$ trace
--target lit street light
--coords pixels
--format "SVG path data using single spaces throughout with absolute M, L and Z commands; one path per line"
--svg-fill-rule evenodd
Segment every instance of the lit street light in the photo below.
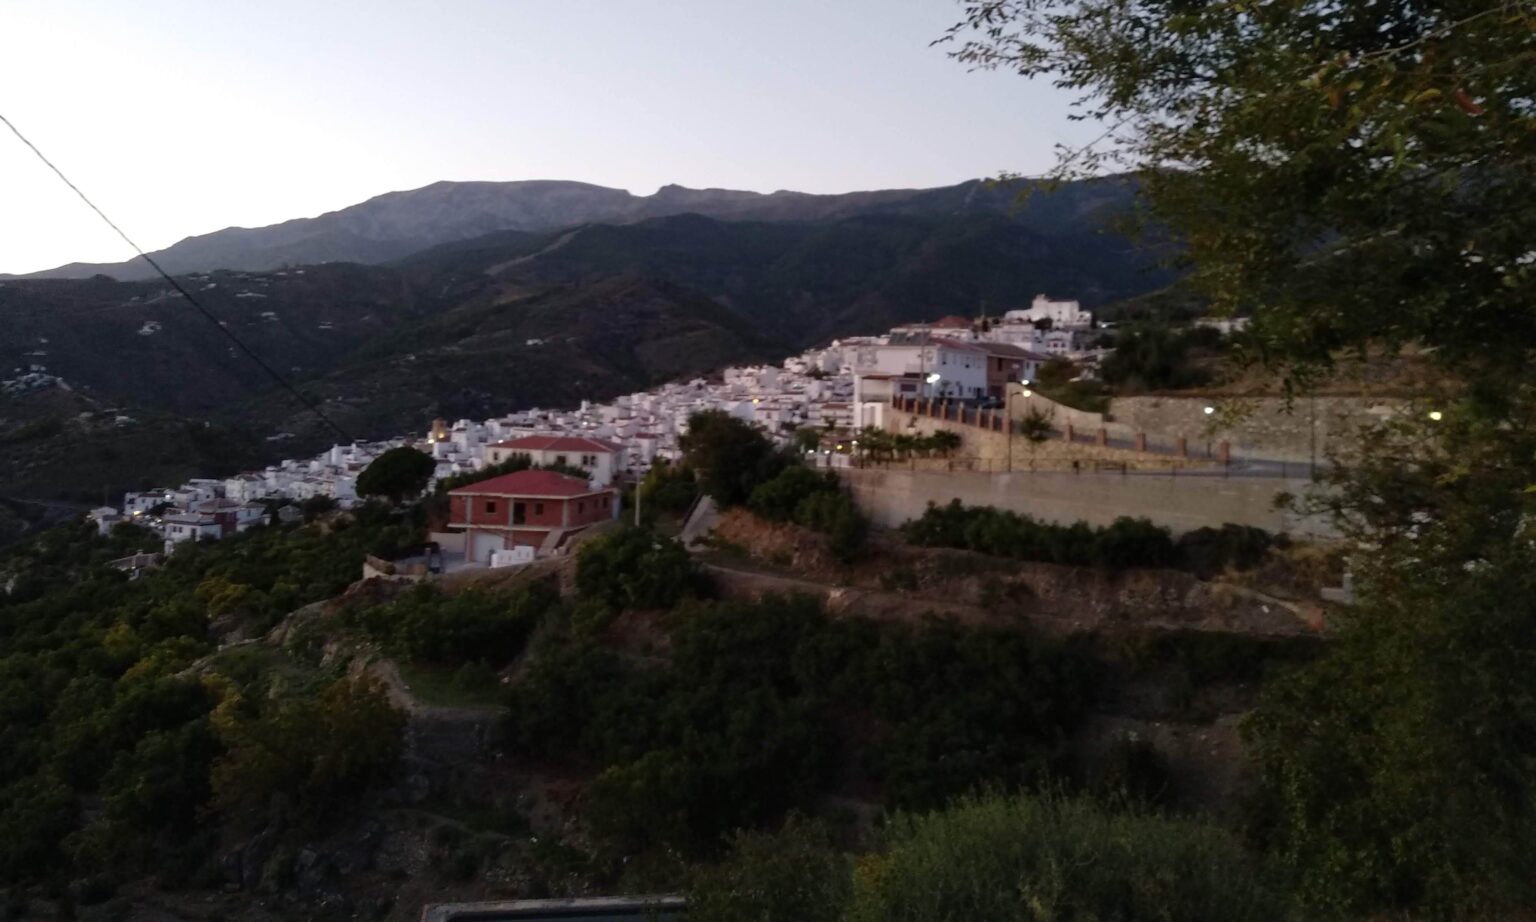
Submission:
M 1440 421 L 1443 417 L 1443 413 L 1437 409 L 1429 413 L 1429 418 L 1433 421 Z

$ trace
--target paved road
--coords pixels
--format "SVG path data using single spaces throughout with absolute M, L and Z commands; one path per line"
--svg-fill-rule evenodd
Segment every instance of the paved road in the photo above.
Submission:
M 696 503 L 681 531 L 679 539 L 685 548 L 693 548 L 696 542 L 709 534 L 719 519 L 719 511 L 713 498 L 705 495 Z

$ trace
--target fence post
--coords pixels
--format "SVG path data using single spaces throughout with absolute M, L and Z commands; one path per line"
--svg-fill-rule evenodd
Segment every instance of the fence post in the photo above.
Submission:
M 1231 453 L 1230 442 L 1227 440 L 1222 440 L 1218 445 L 1218 460 L 1225 466 L 1230 465 Z
M 1188 457 L 1187 438 L 1181 434 L 1177 440 L 1177 456 L 1182 459 Z
M 1145 432 L 1137 432 L 1135 438 L 1135 450 L 1144 454 L 1147 450 L 1147 437 Z
M 1096 443 L 1100 447 L 1108 447 L 1108 439 L 1107 428 L 1102 427 L 1098 429 Z
M 1074 425 L 1068 422 L 1065 427 L 1064 433 L 1066 441 L 1070 443 L 1075 441 Z

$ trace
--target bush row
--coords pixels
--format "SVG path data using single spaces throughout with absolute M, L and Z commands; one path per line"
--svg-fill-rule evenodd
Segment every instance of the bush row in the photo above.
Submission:
M 1174 541 L 1169 530 L 1142 518 L 1120 517 L 1107 527 L 1093 527 L 1083 522 L 1067 525 L 1041 522 L 1023 514 L 982 506 L 964 507 L 957 498 L 944 506 L 930 503 L 923 515 L 904 524 L 901 529 L 910 542 L 924 546 L 962 548 L 994 556 L 1071 565 L 1116 568 L 1181 568 L 1208 578 L 1230 567 L 1245 569 L 1259 564 L 1275 541 L 1262 529 L 1228 524 L 1218 528 L 1195 529 Z

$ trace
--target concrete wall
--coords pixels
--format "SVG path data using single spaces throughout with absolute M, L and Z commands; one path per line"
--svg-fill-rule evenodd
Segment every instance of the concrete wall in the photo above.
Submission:
M 1335 536 L 1328 522 L 1304 519 L 1274 509 L 1274 496 L 1281 491 L 1299 494 L 1311 486 L 1310 480 L 1271 478 L 1226 478 L 1204 474 L 1179 476 L 1047 471 L 992 474 L 967 472 L 933 473 L 890 470 L 848 469 L 841 472 L 859 505 L 877 524 L 893 527 L 922 514 L 929 502 L 944 504 L 957 497 L 963 504 L 992 506 L 1029 515 L 1042 520 L 1068 524 L 1081 520 L 1093 525 L 1107 525 L 1120 516 L 1145 517 L 1179 534 L 1202 527 L 1231 523 L 1255 526 L 1300 537 L 1327 538 Z
M 1377 423 L 1400 411 L 1404 401 L 1356 396 L 1298 397 L 1290 406 L 1280 397 L 1240 398 L 1142 396 L 1113 399 L 1110 406 L 1108 427 L 1114 437 L 1145 431 L 1154 444 L 1170 444 L 1182 433 L 1192 447 L 1209 439 L 1230 441 L 1234 457 L 1252 457 L 1299 462 L 1312 460 L 1314 431 L 1316 438 L 1316 459 L 1325 461 L 1331 448 L 1344 450 L 1362 425 Z M 1217 412 L 1207 416 L 1204 407 L 1213 406 Z
M 1075 464 L 1089 469 L 1099 464 L 1126 466 L 1131 470 L 1146 469 L 1165 470 L 1177 465 L 1193 469 L 1214 467 L 1211 461 L 1199 458 L 1179 459 L 1164 455 L 1143 453 L 1130 449 L 1079 442 L 1065 442 L 1060 431 L 1044 441 L 1034 442 L 1015 432 L 1010 454 L 1008 434 L 973 425 L 906 412 L 887 405 L 883 409 L 885 426 L 889 431 L 929 435 L 939 431 L 951 431 L 961 436 L 962 445 L 946 468 L 997 471 L 1018 470 L 1072 469 Z M 1098 425 L 1095 421 L 1095 429 L 1078 430 L 1080 436 L 1097 433 Z M 907 461 L 897 461 L 893 467 L 909 466 Z
M 437 543 L 445 553 L 457 553 L 461 554 L 465 552 L 465 535 L 461 532 L 430 532 L 428 536 L 429 541 Z
M 1053 401 L 1033 389 L 1014 383 L 1009 386 L 1010 395 L 1008 403 L 1014 419 L 1023 419 L 1033 414 L 1043 416 L 1060 430 L 1069 425 L 1083 432 L 1091 432 L 1106 424 L 1103 415 L 1075 409 Z M 1029 391 L 1029 397 L 1024 396 L 1025 391 Z

